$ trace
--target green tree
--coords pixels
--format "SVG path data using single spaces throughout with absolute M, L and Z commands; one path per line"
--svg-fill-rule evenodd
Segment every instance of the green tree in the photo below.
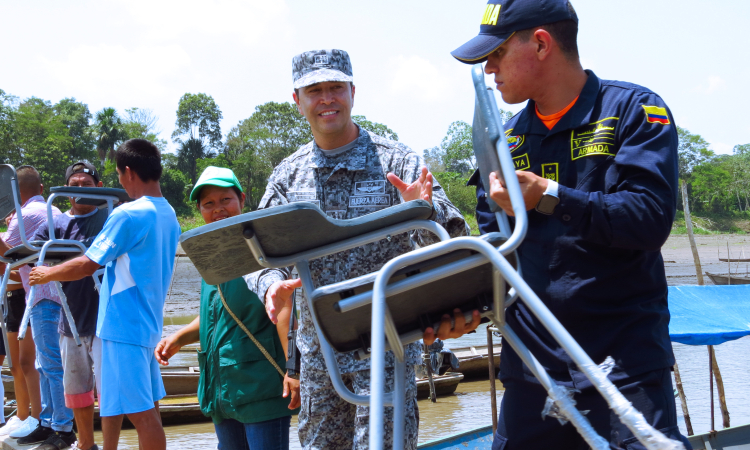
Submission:
M 445 152 L 443 163 L 447 171 L 465 174 L 476 169 L 476 160 L 474 156 L 472 137 L 472 126 L 465 122 L 461 121 L 456 121 L 450 125 L 446 135 L 443 139 L 440 146 Z
M 379 136 L 396 141 L 398 141 L 398 136 L 395 132 L 385 125 L 380 123 L 374 122 L 369 121 L 365 116 L 361 115 L 355 115 L 351 118 L 356 124 L 360 126 L 366 130 L 371 132 Z
M 679 141 L 678 146 L 678 168 L 679 178 L 688 181 L 695 167 L 709 161 L 714 157 L 714 153 L 709 148 L 709 143 L 699 135 L 690 133 L 688 130 L 677 126 L 678 137 Z
M 190 187 L 190 182 L 185 174 L 180 171 L 175 169 L 165 168 L 160 179 L 161 190 L 162 194 L 169 203 L 175 210 L 178 215 L 183 215 L 190 212 L 190 208 L 186 201 L 187 188 Z
M 750 143 L 747 144 L 737 145 L 734 146 L 733 150 L 733 154 L 738 155 L 743 155 L 750 156 Z
M 275 166 L 301 146 L 313 139 L 310 128 L 304 116 L 300 115 L 295 104 L 289 103 L 269 102 L 256 107 L 256 111 L 249 118 L 242 121 L 229 132 L 223 154 L 245 189 L 247 198 L 246 205 L 252 208 L 256 208 L 265 190 L 267 180 Z
M 117 143 L 127 138 L 124 132 L 122 119 L 117 112 L 115 108 L 107 107 L 96 113 L 95 120 L 95 131 L 97 142 L 97 148 L 98 156 L 103 168 L 107 159 L 114 160 L 114 154 Z
M 183 172 L 188 178 L 193 185 L 197 181 L 198 173 L 197 164 L 199 160 L 206 158 L 212 158 L 216 153 L 206 148 L 200 139 L 193 138 L 189 138 L 181 142 L 177 152 L 177 161 L 178 159 L 177 169 Z
M 87 105 L 77 101 L 73 98 L 65 98 L 53 106 L 54 111 L 61 119 L 63 123 L 68 129 L 68 133 L 72 140 L 69 155 L 73 162 L 84 160 L 91 162 L 96 160 L 96 139 L 94 131 L 91 126 L 92 116 Z
M 219 108 L 212 97 L 203 93 L 194 94 L 185 93 L 178 103 L 176 127 L 172 135 L 173 141 L 180 142 L 190 139 L 200 140 L 204 147 L 211 149 L 220 149 L 222 138 L 220 123 L 223 116 Z
M 14 141 L 15 125 L 15 121 L 18 105 L 18 98 L 6 93 L 0 88 L 0 163 L 15 165 L 21 160 L 20 149 L 16 146 Z
M 436 146 L 429 149 L 423 150 L 423 155 L 426 163 L 429 170 L 434 173 L 439 172 L 443 172 L 446 170 L 444 162 L 445 158 L 445 151 L 441 146 Z
M 196 182 L 197 160 L 215 156 L 214 150 L 220 150 L 222 137 L 220 123 L 223 116 L 219 108 L 212 97 L 203 93 L 194 94 L 185 93 L 179 102 L 177 112 L 176 127 L 172 135 L 172 140 L 180 146 L 177 153 L 179 163 L 178 167 L 189 177 L 192 183 Z
M 32 97 L 20 103 L 15 115 L 13 135 L 14 155 L 20 156 L 19 160 L 10 162 L 15 166 L 26 164 L 32 165 L 39 171 L 46 191 L 49 187 L 63 185 L 65 168 L 72 163 L 70 156 L 73 140 L 64 121 L 64 117 L 56 114 L 53 106 L 50 102 L 34 97 Z
M 123 140 L 136 138 L 145 139 L 153 143 L 163 152 L 167 150 L 167 141 L 159 138 L 161 130 L 157 129 L 158 118 L 153 113 L 150 109 L 134 108 L 125 109 L 125 115 L 123 121 Z

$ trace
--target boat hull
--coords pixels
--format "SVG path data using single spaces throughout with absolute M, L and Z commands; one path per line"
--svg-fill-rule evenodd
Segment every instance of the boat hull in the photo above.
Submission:
M 715 285 L 743 285 L 750 284 L 750 278 L 746 277 L 742 277 L 734 275 L 720 274 L 716 274 L 708 272 L 705 272 Z

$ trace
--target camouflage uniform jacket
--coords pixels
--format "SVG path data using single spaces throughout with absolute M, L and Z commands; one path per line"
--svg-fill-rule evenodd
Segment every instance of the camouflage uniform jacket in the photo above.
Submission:
M 360 128 L 359 136 L 355 147 L 340 154 L 328 156 L 312 141 L 281 162 L 274 170 L 259 205 L 259 209 L 300 201 L 314 202 L 329 216 L 340 219 L 353 219 L 403 202 L 399 192 L 385 177 L 391 171 L 409 185 L 418 178 L 425 163 L 422 157 L 401 143 L 383 138 Z M 388 261 L 415 248 L 412 238 L 422 247 L 439 240 L 431 233 L 423 230 L 392 237 L 390 242 L 384 239 L 364 246 L 310 261 L 310 269 L 315 288 L 364 275 L 378 270 Z M 298 297 L 301 315 L 297 344 L 304 360 L 323 370 L 325 365 L 306 299 Z M 467 235 L 469 230 L 459 210 L 449 200 L 436 180 L 433 186 L 433 203 L 436 214 L 435 221 L 442 225 L 452 237 Z M 248 285 L 263 300 L 267 290 L 274 282 L 290 278 L 291 269 L 265 269 L 248 276 Z M 338 354 L 337 358 L 342 374 L 369 369 L 369 359 L 361 361 L 355 359 L 354 353 Z M 418 364 L 421 349 L 417 342 L 407 347 L 408 363 Z M 389 368 L 395 362 L 390 351 L 385 358 Z

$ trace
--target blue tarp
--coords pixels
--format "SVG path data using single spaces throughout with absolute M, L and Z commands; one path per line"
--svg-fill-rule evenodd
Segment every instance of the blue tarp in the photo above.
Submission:
M 669 309 L 671 316 L 669 328 L 670 336 L 672 341 L 690 345 L 716 345 L 750 335 L 750 285 L 740 285 L 736 286 L 670 286 L 668 295 Z

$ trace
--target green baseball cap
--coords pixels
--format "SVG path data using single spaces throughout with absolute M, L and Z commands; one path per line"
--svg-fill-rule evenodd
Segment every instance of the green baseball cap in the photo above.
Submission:
M 190 197 L 190 201 L 197 201 L 201 188 L 208 185 L 222 187 L 236 187 L 240 192 L 244 192 L 237 178 L 231 169 L 212 166 L 209 166 L 203 171 L 191 192 Z

